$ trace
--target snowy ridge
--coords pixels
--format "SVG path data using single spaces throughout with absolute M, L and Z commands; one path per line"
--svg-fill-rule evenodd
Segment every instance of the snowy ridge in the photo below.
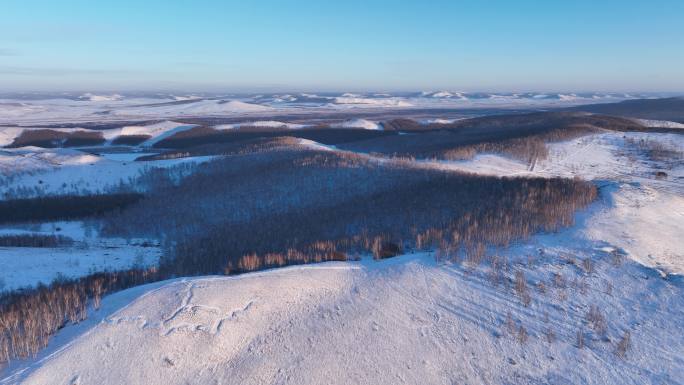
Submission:
M 430 119 L 424 119 L 420 121 L 420 123 L 425 124 L 450 124 L 460 119 L 452 119 L 436 118 L 432 118 Z
M 231 124 L 226 124 L 214 126 L 214 128 L 221 130 L 228 130 L 243 127 L 254 127 L 275 128 L 298 129 L 305 128 L 309 126 L 304 124 L 287 123 L 278 121 L 250 121 L 252 122 L 247 122 Z
M 84 99 L 94 102 L 99 102 L 116 101 L 123 100 L 123 96 L 119 94 L 103 95 L 99 95 L 91 93 L 87 93 L 83 95 L 82 94 L 81 98 Z
M 684 124 L 676 122 L 659 120 L 637 119 L 634 120 L 647 127 L 656 128 L 667 128 L 684 129 Z
M 468 98 L 465 94 L 461 92 L 439 91 L 433 92 L 429 91 L 421 92 L 421 96 L 427 97 L 453 99 L 468 100 Z
M 182 104 L 166 104 L 155 106 L 136 107 L 134 106 L 115 110 L 114 114 L 122 116 L 132 115 L 137 116 L 147 116 L 151 117 L 162 116 L 185 116 L 232 114 L 263 112 L 270 111 L 271 107 L 234 100 L 227 101 L 219 100 L 198 100 Z
M 371 130 L 378 130 L 382 129 L 381 125 L 375 122 L 370 121 L 365 119 L 354 119 L 348 120 L 343 122 L 331 125 L 331 127 L 336 128 L 359 128 Z
M 359 105 L 364 106 L 392 107 L 410 107 L 413 105 L 408 101 L 397 98 L 371 98 L 355 97 L 343 96 L 335 98 L 335 104 L 342 105 L 347 105 L 354 106 Z

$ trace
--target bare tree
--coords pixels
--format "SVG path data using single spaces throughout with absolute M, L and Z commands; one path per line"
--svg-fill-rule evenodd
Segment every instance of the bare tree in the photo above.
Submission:
M 600 335 L 604 335 L 607 331 L 607 322 L 605 317 L 597 305 L 592 304 L 589 310 L 586 315 L 586 319 L 589 324 L 594 331 Z
M 576 336 L 576 347 L 579 349 L 583 349 L 585 345 L 585 339 L 583 330 L 581 328 L 577 331 Z
M 524 274 L 521 270 L 517 270 L 515 274 L 515 288 L 516 292 L 525 306 L 529 306 L 531 301 L 531 297 L 529 292 Z
M 589 258 L 585 258 L 584 260 L 583 258 L 582 264 L 584 271 L 587 275 L 589 275 L 593 274 L 594 270 L 594 265 L 593 261 Z
M 545 333 L 546 341 L 550 344 L 554 343 L 556 340 L 556 335 L 554 331 L 549 327 L 547 327 L 545 331 Z
M 615 350 L 615 354 L 621 358 L 625 358 L 626 356 L 627 351 L 630 349 L 631 345 L 631 334 L 629 330 L 626 330 L 619 342 Z
M 523 345 L 527 342 L 529 337 L 526 328 L 522 325 L 521 324 L 518 330 L 518 342 L 522 345 Z

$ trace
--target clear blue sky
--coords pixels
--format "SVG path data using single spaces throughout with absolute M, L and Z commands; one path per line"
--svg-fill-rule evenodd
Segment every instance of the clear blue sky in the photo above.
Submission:
M 402 1 L 368 0 L 323 1 L 115 0 L 2 0 L 0 7 L 0 90 L 175 89 L 239 91 L 246 90 L 403 90 L 448 89 L 471 91 L 553 90 L 574 91 L 684 91 L 684 0 L 644 1 L 623 0 L 563 1 L 500 0 Z

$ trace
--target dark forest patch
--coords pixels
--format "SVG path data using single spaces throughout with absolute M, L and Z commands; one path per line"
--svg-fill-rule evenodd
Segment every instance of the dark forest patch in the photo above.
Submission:
M 26 222 L 41 221 L 64 220 L 103 215 L 109 212 L 118 211 L 142 199 L 142 195 L 133 193 L 121 193 L 117 194 L 87 195 L 80 196 L 76 195 L 54 196 L 24 199 L 17 199 L 0 201 L 0 223 Z
M 139 145 L 152 137 L 149 135 L 122 135 L 115 138 L 112 142 L 113 145 L 127 145 L 134 146 Z

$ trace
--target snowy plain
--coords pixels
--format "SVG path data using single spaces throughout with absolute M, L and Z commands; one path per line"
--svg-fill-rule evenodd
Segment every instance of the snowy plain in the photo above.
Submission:
M 25 147 L 23 148 L 0 151 L 0 177 L 5 172 L 4 178 L 0 179 L 0 195 L 7 197 L 26 197 L 52 195 L 95 193 L 103 193 L 121 187 L 135 190 L 140 187 L 135 181 L 140 175 L 154 168 L 167 168 L 185 164 L 199 164 L 211 160 L 211 156 L 149 161 L 136 161 L 135 159 L 153 153 L 134 150 L 127 152 L 103 152 L 96 154 L 70 149 L 42 149 Z
M 29 235 L 50 235 L 68 237 L 74 241 L 73 245 L 41 248 L 33 247 L 0 247 L 0 286 L 0 290 L 12 290 L 35 286 L 41 283 L 46 285 L 60 278 L 76 278 L 97 272 L 127 269 L 136 266 L 143 267 L 157 265 L 162 252 L 157 241 L 144 239 L 132 240 L 100 237 L 95 229 L 85 223 L 78 221 L 66 222 L 62 221 L 37 224 L 15 225 L 0 225 L 0 236 L 18 234 Z

